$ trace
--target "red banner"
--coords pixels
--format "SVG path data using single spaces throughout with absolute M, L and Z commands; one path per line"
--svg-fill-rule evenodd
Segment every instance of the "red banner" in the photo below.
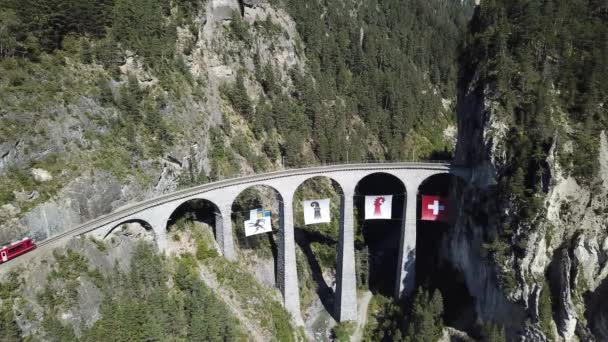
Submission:
M 430 196 L 422 195 L 422 205 L 421 220 L 431 221 L 435 221 L 448 222 L 448 213 L 447 198 L 442 197 L 438 196 Z

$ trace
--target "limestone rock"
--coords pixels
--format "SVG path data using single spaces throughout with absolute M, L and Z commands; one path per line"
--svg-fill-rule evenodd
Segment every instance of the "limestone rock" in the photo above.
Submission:
M 237 0 L 210 0 L 209 4 L 211 11 L 209 12 L 212 18 L 212 21 L 231 20 L 232 16 L 235 11 L 240 12 L 239 3 Z
M 61 232 L 71 229 L 84 222 L 112 211 L 118 206 L 123 195 L 121 188 L 116 178 L 107 173 L 100 172 L 93 175 L 84 175 L 71 182 L 55 196 L 53 200 L 44 203 L 34 208 L 21 219 L 24 226 L 29 227 L 32 237 L 40 240 Z
M 557 288 L 558 297 L 556 317 L 556 322 L 559 333 L 566 341 L 570 341 L 574 335 L 577 322 L 577 317 L 575 308 L 572 300 L 571 289 L 571 260 L 567 249 L 561 249 L 554 258 L 554 263 L 550 270 L 550 281 L 553 286 Z
M 10 203 L 0 206 L 0 220 L 7 219 L 16 216 L 21 211 Z
M 31 173 L 34 178 L 35 182 L 44 182 L 51 181 L 53 178 L 51 174 L 47 171 L 43 169 L 36 168 L 32 168 L 34 169 L 31 169 Z

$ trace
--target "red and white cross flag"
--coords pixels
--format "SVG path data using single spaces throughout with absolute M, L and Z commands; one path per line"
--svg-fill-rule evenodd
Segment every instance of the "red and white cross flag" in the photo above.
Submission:
M 375 196 L 365 196 L 365 220 L 376 219 L 392 219 L 392 195 L 377 195 Z
M 448 214 L 447 199 L 439 196 L 430 196 L 422 195 L 422 207 L 421 220 L 431 221 L 435 221 L 448 222 Z

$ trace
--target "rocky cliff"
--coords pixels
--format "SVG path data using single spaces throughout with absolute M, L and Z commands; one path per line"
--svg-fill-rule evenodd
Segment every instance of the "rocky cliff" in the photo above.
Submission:
M 552 83 L 545 102 L 536 102 L 536 113 L 526 106 L 524 96 L 543 97 L 543 91 L 521 91 L 515 78 L 527 78 L 531 69 L 517 69 L 528 62 L 508 53 L 527 43 L 512 38 L 510 48 L 505 46 L 501 36 L 505 21 L 514 20 L 516 4 L 486 4 L 482 2 L 471 25 L 474 38 L 469 41 L 469 52 L 464 54 L 462 81 L 457 102 L 459 137 L 455 159 L 475 168 L 470 186 L 460 188 L 461 212 L 454 230 L 447 239 L 449 249 L 444 256 L 464 273 L 468 290 L 475 298 L 476 312 L 481 321 L 491 321 L 506 327 L 507 335 L 514 340 L 533 341 L 601 341 L 606 340 L 606 314 L 600 303 L 605 297 L 608 237 L 606 208 L 608 191 L 606 158 L 608 154 L 605 129 L 599 124 L 589 143 L 597 148 L 593 154 L 581 147 L 580 132 L 585 130 L 562 99 L 565 85 L 555 76 L 566 72 L 562 63 L 567 57 L 557 48 L 547 45 L 537 58 L 548 58 L 539 64 L 541 79 Z M 538 139 L 537 162 L 513 173 L 513 165 L 529 163 L 521 160 L 527 146 L 526 138 Z M 570 159 L 563 157 L 569 154 L 579 155 L 584 159 L 587 177 L 581 177 Z M 525 20 L 509 27 L 522 36 L 532 32 Z M 476 56 L 481 45 L 501 55 L 495 59 Z M 602 96 L 588 106 L 589 113 L 603 109 Z M 521 72 L 512 78 L 512 70 L 502 63 L 513 57 L 511 67 Z M 542 123 L 531 121 L 524 115 L 541 116 Z M 553 16 L 553 8 L 544 8 L 546 15 Z M 529 189 L 527 195 L 520 192 L 521 184 Z M 520 122 L 530 122 L 528 127 L 522 127 Z M 570 28 L 565 30 L 571 33 L 576 31 Z M 592 171 L 596 164 L 597 172 Z

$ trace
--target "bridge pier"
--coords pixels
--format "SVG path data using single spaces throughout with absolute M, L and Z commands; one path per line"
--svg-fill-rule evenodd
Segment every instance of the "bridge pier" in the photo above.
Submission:
M 404 211 L 405 215 L 401 232 L 397 277 L 396 292 L 395 297 L 399 299 L 411 294 L 415 288 L 415 269 L 416 247 L 416 228 L 417 218 L 416 214 L 417 200 L 417 194 L 420 181 L 404 180 L 406 187 L 406 198 Z
M 220 207 L 220 211 L 221 211 L 219 215 L 216 214 L 216 222 L 215 220 L 216 228 L 216 235 L 218 242 L 223 254 L 228 260 L 232 261 L 236 261 L 237 257 L 236 252 L 234 247 L 234 243 L 232 221 L 231 217 L 232 213 L 231 203 Z
M 354 206 L 353 202 L 354 192 L 354 188 L 343 188 L 343 196 L 341 197 L 340 216 L 340 226 L 338 250 L 337 271 L 337 279 L 335 299 L 335 309 L 337 321 L 353 321 L 357 320 L 357 296 L 355 250 L 354 245 Z
M 296 256 L 294 231 L 293 216 L 293 197 L 294 191 L 281 193 L 283 202 L 280 218 L 280 226 L 278 250 L 277 284 L 283 295 L 285 308 L 292 316 L 297 325 L 303 326 L 303 321 L 300 310 L 300 303 Z

